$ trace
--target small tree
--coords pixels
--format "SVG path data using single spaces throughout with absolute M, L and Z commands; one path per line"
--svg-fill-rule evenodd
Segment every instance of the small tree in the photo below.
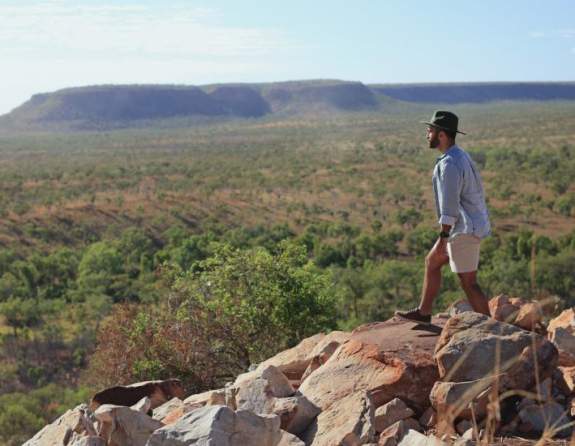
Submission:
M 0 304 L 0 313 L 4 316 L 6 324 L 13 328 L 14 337 L 18 337 L 19 331 L 23 329 L 37 327 L 43 322 L 42 313 L 42 308 L 35 299 L 28 299 L 12 298 Z
M 253 363 L 261 361 L 279 350 L 292 346 L 304 337 L 335 327 L 335 312 L 328 275 L 308 263 L 305 247 L 284 242 L 275 255 L 262 248 L 236 250 L 227 245 L 213 245 L 213 256 L 195 263 L 188 271 L 183 271 L 177 265 L 165 271 L 165 276 L 171 287 L 171 294 L 159 306 L 135 307 L 119 306 L 99 332 L 97 349 L 90 362 L 88 378 L 93 384 L 104 385 L 177 376 L 182 379 L 190 391 L 199 391 L 221 385 Z

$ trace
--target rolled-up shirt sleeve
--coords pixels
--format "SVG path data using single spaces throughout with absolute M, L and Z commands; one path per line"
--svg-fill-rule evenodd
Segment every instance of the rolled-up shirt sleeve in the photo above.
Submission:
M 439 209 L 440 216 L 439 220 L 439 224 L 454 225 L 457 219 L 459 212 L 459 201 L 462 185 L 462 180 L 461 173 L 457 166 L 453 163 L 449 162 L 442 166 L 439 180 L 439 189 L 438 193 Z

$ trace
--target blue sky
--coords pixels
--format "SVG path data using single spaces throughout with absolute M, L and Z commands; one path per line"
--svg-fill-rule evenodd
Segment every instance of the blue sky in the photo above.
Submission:
M 489 81 L 575 80 L 575 0 L 426 1 L 414 0 L 293 0 L 289 1 L 221 0 L 176 1 L 162 0 L 0 0 L 0 55 L 2 62 L 2 90 L 0 96 L 0 113 L 4 113 L 22 103 L 35 93 L 82 85 L 131 83 L 200 84 L 220 82 L 257 82 L 320 78 L 355 80 L 371 83 Z

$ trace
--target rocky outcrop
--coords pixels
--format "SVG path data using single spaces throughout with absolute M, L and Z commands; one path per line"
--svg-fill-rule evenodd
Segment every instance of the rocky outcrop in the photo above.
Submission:
M 515 435 L 568 437 L 572 432 L 570 425 L 575 414 L 575 366 L 557 366 L 559 353 L 570 355 L 569 336 L 573 336 L 574 313 L 569 309 L 548 326 L 549 340 L 537 333 L 546 331 L 541 325 L 539 306 L 516 298 L 499 296 L 489 303 L 496 319 L 474 313 L 461 301 L 448 310 L 452 317 L 435 317 L 431 326 L 396 320 L 363 325 L 350 333 L 338 332 L 313 336 L 263 362 L 252 371 L 242 374 L 223 388 L 187 396 L 155 386 L 163 391 L 148 392 L 151 382 L 122 387 L 123 405 L 101 404 L 93 415 L 85 405 L 68 412 L 28 441 L 25 446 L 71 445 L 80 446 L 169 446 L 184 445 L 251 446 L 316 446 L 376 444 L 390 446 L 429 444 L 445 444 L 431 433 L 460 445 L 472 445 L 479 435 Z M 106 389 L 94 401 L 102 401 L 102 395 L 114 395 L 117 390 Z M 168 401 L 168 393 L 180 394 Z M 515 325 L 497 319 L 511 320 Z
M 454 434 L 469 428 L 469 423 L 465 424 L 461 420 L 489 421 L 492 427 L 506 433 L 515 432 L 532 435 L 542 434 L 545 430 L 552 435 L 569 435 L 570 429 L 565 428 L 570 420 L 559 414 L 567 412 L 572 392 L 563 373 L 557 368 L 558 352 L 554 345 L 538 334 L 474 313 L 458 314 L 450 319 L 445 326 L 436 347 L 436 357 L 441 380 L 433 388 L 430 398 L 437 415 L 436 431 L 443 433 Z

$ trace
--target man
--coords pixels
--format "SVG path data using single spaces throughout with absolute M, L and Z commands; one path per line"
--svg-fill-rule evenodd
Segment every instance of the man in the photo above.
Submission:
M 478 284 L 476 278 L 479 259 L 480 240 L 490 234 L 490 222 L 485 202 L 483 186 L 478 170 L 469 155 L 455 144 L 456 133 L 466 134 L 458 130 L 458 116 L 448 111 L 436 111 L 430 122 L 426 122 L 429 148 L 437 150 L 442 154 L 437 160 L 433 174 L 433 181 L 436 209 L 441 231 L 435 244 L 428 254 L 425 261 L 425 275 L 420 306 L 410 311 L 396 311 L 396 316 L 412 321 L 427 324 L 431 322 L 432 305 L 439 292 L 441 284 L 441 269 L 448 262 L 453 272 L 457 273 L 462 287 L 474 311 L 489 315 L 488 301 Z

